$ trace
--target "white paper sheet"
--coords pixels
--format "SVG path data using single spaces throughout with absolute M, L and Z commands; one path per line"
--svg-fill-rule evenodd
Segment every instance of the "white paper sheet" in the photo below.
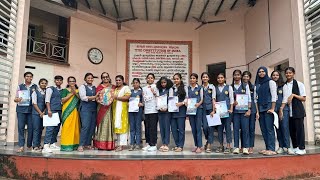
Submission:
M 216 126 L 221 125 L 221 121 L 220 116 L 219 114 L 214 114 L 212 118 L 210 115 L 206 115 L 207 120 L 208 124 L 208 126 Z
M 278 130 L 279 128 L 279 121 L 278 114 L 275 112 L 273 112 L 274 120 L 274 125 Z
M 139 105 L 138 107 L 140 100 L 140 98 L 132 97 L 130 97 L 129 102 L 129 112 L 139 112 Z
M 43 118 L 43 125 L 44 127 L 51 126 L 57 126 L 60 122 L 59 114 L 58 113 L 54 113 L 53 112 L 52 117 L 47 116 L 49 115 L 44 115 Z

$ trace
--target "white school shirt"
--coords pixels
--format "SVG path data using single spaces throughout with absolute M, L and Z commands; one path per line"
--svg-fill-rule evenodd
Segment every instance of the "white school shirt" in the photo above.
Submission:
M 291 82 L 287 82 L 283 87 L 283 99 L 282 103 L 287 103 L 287 100 L 290 95 L 292 95 L 293 79 Z M 300 96 L 304 96 L 305 98 L 306 94 L 305 91 L 305 87 L 303 83 L 298 81 L 297 81 L 300 94 Z M 290 117 L 292 117 L 292 102 L 289 106 L 290 112 Z
M 86 86 L 91 90 L 93 89 L 93 85 L 89 85 L 86 83 L 82 85 L 79 87 L 79 95 L 81 100 L 87 102 L 88 102 L 88 96 L 86 96 L 86 90 L 85 86 Z M 91 100 L 94 101 L 95 101 L 95 99 Z
M 203 89 L 206 90 L 209 88 L 212 89 L 212 99 L 216 99 L 216 90 L 214 85 L 213 84 L 209 84 L 206 86 L 202 85 Z
M 32 104 L 37 104 L 37 94 L 35 90 L 32 94 Z M 43 90 L 40 88 L 38 88 L 38 91 L 43 95 L 45 95 L 46 91 L 47 90 Z
M 271 102 L 276 102 L 278 98 L 277 91 L 277 86 L 275 81 L 271 80 L 269 81 L 269 85 L 271 96 Z M 259 99 L 257 92 L 256 85 L 254 88 L 254 98 L 255 96 L 254 100 L 256 100 L 253 102 L 257 103 L 258 97 Z
M 51 103 L 50 102 L 52 95 L 53 91 L 51 87 L 48 87 L 46 90 L 45 102 L 47 103 Z M 63 89 L 62 88 L 58 88 L 57 86 L 53 87 L 55 88 L 59 91 Z
M 178 88 L 177 89 L 176 85 L 172 85 L 174 86 L 171 88 L 170 87 L 169 93 L 169 97 L 173 97 L 174 96 L 174 92 L 177 92 Z M 184 87 L 186 94 L 186 96 L 183 102 L 186 103 L 187 103 L 188 95 L 188 88 L 189 87 L 185 86 Z M 175 90 L 173 90 L 174 87 Z
M 155 84 L 151 84 L 153 85 L 148 85 L 142 88 L 143 92 L 144 111 L 145 114 L 151 114 L 158 113 L 158 111 L 156 107 L 156 97 L 151 90 L 152 88 L 154 92 L 157 92 L 158 90 Z
M 201 88 L 200 91 L 200 100 L 203 100 L 203 88 Z M 193 92 L 194 90 L 194 89 L 199 87 L 199 86 L 197 83 L 195 87 L 192 87 L 190 84 L 189 86 Z M 188 92 L 188 91 L 187 90 L 187 92 Z
M 228 89 L 229 93 L 230 104 L 233 105 L 234 101 L 234 94 L 232 86 L 229 85 L 229 91 Z M 223 86 L 219 86 L 218 84 L 218 89 L 220 92 L 220 94 L 226 85 L 225 83 Z
M 249 103 L 251 103 L 251 94 L 250 89 L 248 84 L 247 83 L 245 89 L 246 87 L 246 94 L 247 94 L 249 99 L 248 100 Z M 234 88 L 238 90 L 240 87 L 242 83 L 241 84 L 241 80 L 239 84 L 235 84 L 234 82 Z

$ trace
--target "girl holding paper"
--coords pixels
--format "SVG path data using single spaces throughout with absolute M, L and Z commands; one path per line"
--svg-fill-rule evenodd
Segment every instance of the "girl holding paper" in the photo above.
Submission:
M 61 100 L 63 105 L 62 108 L 62 117 L 61 124 L 62 122 L 61 139 L 61 151 L 72 151 L 77 149 L 79 145 L 80 135 L 80 118 L 78 110 L 80 100 L 78 88 L 76 84 L 76 79 L 71 76 L 67 78 L 67 82 L 68 82 L 67 88 L 63 89 L 61 93 Z
M 249 154 L 252 154 L 253 152 L 254 143 L 255 139 L 255 132 L 256 114 L 257 110 L 255 103 L 255 97 L 254 93 L 255 85 L 252 84 L 251 81 L 250 82 L 252 76 L 250 72 L 248 71 L 244 71 L 242 75 L 243 84 L 244 83 L 249 85 L 249 86 L 251 97 L 251 113 L 249 119 Z M 241 142 L 243 145 L 243 140 Z
M 154 83 L 155 77 L 153 73 L 149 73 L 146 78 L 147 84 L 143 89 L 143 93 L 144 107 L 145 118 L 144 122 L 145 128 L 146 146 L 142 149 L 145 151 L 156 151 L 157 149 L 156 145 L 157 143 L 157 130 L 158 116 L 158 112 L 156 108 L 156 95 L 157 95 L 156 91 L 156 86 Z
M 224 101 L 227 107 L 228 113 L 229 113 L 229 117 L 227 117 L 221 118 L 221 122 L 222 124 L 218 126 L 218 137 L 220 145 L 216 152 L 223 152 L 223 150 L 225 154 L 229 154 L 232 150 L 231 145 L 232 141 L 231 128 L 231 119 L 232 121 L 231 115 L 233 111 L 234 97 L 233 91 L 232 87 L 226 84 L 225 81 L 225 76 L 223 73 L 219 73 L 217 77 L 218 86 L 216 88 L 216 101 L 221 104 L 223 100 Z M 223 143 L 224 141 L 223 134 L 224 130 L 226 132 L 226 136 L 227 144 L 226 148 L 224 149 Z
M 117 75 L 115 78 L 116 84 L 116 88 L 115 90 L 113 99 L 114 99 L 112 107 L 113 111 L 113 113 L 114 133 L 117 134 L 117 143 L 118 145 L 115 151 L 122 151 L 124 146 L 128 145 L 127 144 L 127 135 L 129 127 L 128 116 L 128 101 L 130 97 L 131 93 L 130 89 L 124 82 L 124 77 L 121 75 Z
M 112 113 L 111 108 L 113 100 L 112 97 L 114 92 L 115 86 L 111 84 L 111 79 L 108 73 L 104 71 L 101 75 L 101 79 L 102 81 L 98 87 L 97 87 L 96 91 L 98 95 L 97 101 L 98 105 L 97 110 L 97 129 L 94 140 L 94 146 L 99 149 L 102 150 L 114 150 L 115 146 L 113 135 L 114 134 L 112 122 Z
M 176 103 L 176 105 L 179 109 L 178 113 L 177 111 L 172 113 L 171 125 L 171 129 L 172 133 L 176 146 L 176 147 L 172 149 L 176 152 L 182 152 L 183 150 L 184 145 L 185 141 L 185 129 L 186 111 L 187 109 L 185 105 L 188 97 L 188 90 L 187 86 L 185 86 L 182 80 L 182 77 L 180 73 L 176 73 L 173 77 L 174 81 L 174 86 L 170 89 L 169 94 L 170 97 L 174 96 L 178 97 L 178 103 Z
M 39 80 L 39 88 L 36 89 L 32 94 L 32 101 L 33 107 L 32 111 L 33 131 L 33 150 L 31 151 L 37 152 L 41 152 L 41 147 L 40 147 L 42 131 L 43 128 L 42 119 L 45 112 L 46 107 L 45 102 L 45 95 L 46 89 L 48 82 L 46 79 L 43 78 Z
M 249 146 L 249 119 L 251 112 L 251 97 L 250 90 L 248 85 L 241 82 L 241 71 L 236 69 L 233 73 L 233 77 L 232 86 L 234 94 L 235 102 L 234 100 L 233 120 L 234 142 L 234 148 L 233 152 L 234 154 L 238 154 L 240 153 L 239 144 L 239 140 L 240 128 L 243 141 L 243 154 L 247 155 L 249 154 L 248 150 Z M 244 101 L 242 102 L 237 102 L 239 101 Z
M 143 106 L 142 99 L 143 99 L 142 94 L 142 90 L 140 86 L 140 82 L 139 78 L 134 78 L 132 82 L 133 88 L 131 91 L 131 95 L 130 98 L 138 98 L 139 100 L 138 108 L 139 106 L 138 112 L 129 112 L 130 133 L 130 146 L 129 151 L 138 150 L 140 149 L 141 141 L 141 131 L 142 115 L 143 111 L 142 106 Z
M 84 78 L 85 82 L 84 84 L 79 87 L 79 93 L 81 101 L 80 102 L 80 108 L 79 106 L 81 121 L 80 142 L 78 149 L 81 153 L 84 149 L 84 148 L 89 149 L 89 150 L 94 149 L 92 145 L 92 138 L 95 133 L 96 124 L 97 110 L 96 97 L 97 99 L 96 88 L 93 84 L 93 82 L 94 78 L 92 73 L 86 73 Z
M 159 149 L 159 151 L 166 152 L 170 151 L 168 146 L 170 142 L 170 127 L 171 113 L 168 112 L 168 103 L 169 91 L 170 89 L 173 85 L 172 81 L 166 77 L 161 77 L 159 81 L 158 81 L 156 85 L 158 90 L 157 93 L 157 104 L 158 114 L 160 129 L 161 138 L 162 142 L 162 146 Z M 158 101 L 166 101 L 166 104 L 164 104 Z
M 269 77 L 267 68 L 263 66 L 257 69 L 256 82 L 257 105 L 258 109 L 257 110 L 257 119 L 259 119 L 260 127 L 265 143 L 266 149 L 259 152 L 260 154 L 269 155 L 269 156 L 278 154 L 275 151 L 275 140 L 274 123 L 274 119 L 273 114 L 275 110 L 276 103 L 277 97 L 277 86 L 275 82 Z
M 206 116 L 209 115 L 213 116 L 215 114 L 214 103 L 215 105 L 216 92 L 215 88 L 213 84 L 209 84 L 209 75 L 207 72 L 203 72 L 201 75 L 202 84 L 203 92 L 203 102 L 202 107 L 203 105 L 202 123 L 202 127 L 206 142 L 204 148 L 209 154 L 211 151 L 211 146 L 213 143 L 214 133 L 213 135 L 214 130 L 213 127 L 209 127 L 208 124 Z M 209 144 L 209 148 L 208 146 Z
M 192 152 L 201 153 L 202 151 L 202 133 L 201 129 L 202 123 L 203 105 L 202 107 L 203 99 L 203 91 L 202 86 L 200 86 L 197 84 L 198 80 L 198 76 L 196 73 L 192 73 L 190 76 L 190 84 L 188 88 L 188 97 L 196 100 L 196 103 L 194 108 L 196 108 L 196 115 L 188 115 L 190 124 L 192 131 L 193 136 L 195 145 L 195 147 L 192 151 Z
M 271 76 L 272 80 L 276 82 L 277 88 L 277 92 L 278 98 L 277 98 L 275 110 L 280 117 L 280 108 L 281 108 L 283 116 L 282 117 L 284 118 L 280 119 L 279 117 L 279 128 L 276 130 L 278 142 L 279 142 L 279 147 L 276 152 L 277 152 L 277 154 L 287 153 L 289 148 L 290 148 L 290 142 L 289 123 L 289 108 L 287 104 L 286 105 L 287 100 L 283 98 L 283 89 L 284 83 L 283 78 L 280 72 L 278 71 L 272 71 Z M 284 107 L 282 109 L 281 107 L 283 102 L 285 103 Z

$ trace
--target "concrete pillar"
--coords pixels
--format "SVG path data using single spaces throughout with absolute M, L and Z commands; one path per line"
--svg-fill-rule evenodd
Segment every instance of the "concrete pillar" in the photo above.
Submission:
M 23 74 L 25 70 L 26 57 L 27 35 L 28 26 L 29 22 L 30 0 L 18 0 L 17 26 L 15 36 L 15 42 L 14 61 L 12 73 L 13 75 L 11 81 L 10 93 L 9 114 L 9 120 L 7 130 L 7 145 L 12 145 L 18 140 L 17 121 L 16 112 L 15 108 L 17 104 L 12 101 L 15 97 L 17 85 L 23 82 Z

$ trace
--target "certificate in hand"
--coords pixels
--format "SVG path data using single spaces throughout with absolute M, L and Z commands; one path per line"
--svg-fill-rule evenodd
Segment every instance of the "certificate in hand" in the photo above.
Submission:
M 19 90 L 18 93 L 18 97 L 21 98 L 23 99 L 18 103 L 18 106 L 30 106 L 30 91 L 28 90 Z
M 220 115 L 220 118 L 228 118 L 229 116 L 229 114 L 227 106 L 226 101 L 219 101 L 221 102 L 217 102 L 215 103 L 216 113 Z
M 197 110 L 197 106 L 196 108 L 195 105 L 197 102 L 197 98 L 188 98 L 188 103 L 187 110 L 186 114 L 189 115 L 196 115 Z
M 176 103 L 178 103 L 178 96 L 172 96 L 174 97 L 169 97 L 168 100 L 168 112 L 179 112 L 179 107 L 176 106 Z
M 207 120 L 208 124 L 208 126 L 211 126 L 209 127 L 213 126 L 217 126 L 222 124 L 221 121 L 220 116 L 218 114 L 214 114 L 212 118 L 210 115 L 206 115 Z
M 168 98 L 167 95 L 164 95 L 157 97 L 156 101 L 157 99 L 157 108 L 160 109 L 167 109 L 168 107 L 168 102 L 167 104 L 168 100 L 167 102 Z
M 134 97 L 130 97 L 129 102 L 129 112 L 139 112 L 139 105 L 138 107 L 140 100 L 140 98 Z
M 52 117 L 47 116 L 49 115 L 44 115 L 43 118 L 43 125 L 44 127 L 51 126 L 57 126 L 60 122 L 59 114 L 58 113 L 54 113 L 53 112 Z
M 246 94 L 237 94 L 236 96 L 236 100 L 238 104 L 235 107 L 236 110 L 248 110 L 249 98 L 250 97 Z
M 112 94 L 111 90 L 106 88 L 104 91 L 103 95 L 102 104 L 103 105 L 107 105 L 111 104 L 111 100 Z

